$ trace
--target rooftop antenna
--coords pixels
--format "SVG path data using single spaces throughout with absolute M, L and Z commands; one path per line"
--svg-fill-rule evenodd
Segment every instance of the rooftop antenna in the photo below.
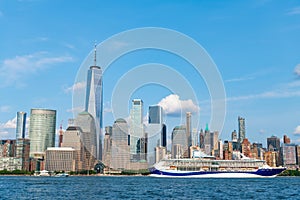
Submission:
M 96 57 L 97 45 L 95 41 L 94 48 L 94 66 L 98 66 L 96 64 Z

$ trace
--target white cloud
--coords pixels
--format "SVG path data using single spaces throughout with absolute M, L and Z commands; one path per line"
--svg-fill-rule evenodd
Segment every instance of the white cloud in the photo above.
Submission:
M 103 108 L 104 106 L 103 110 L 104 114 L 107 113 L 112 113 L 111 101 L 110 103 L 110 101 L 106 101 L 105 103 L 104 101 Z
M 78 106 L 80 107 L 74 107 L 70 109 L 67 109 L 67 112 L 75 112 L 76 113 L 84 111 L 84 107 Z
M 125 48 L 129 46 L 129 43 L 122 41 L 113 40 L 113 42 L 112 40 L 107 48 L 108 51 L 112 52 Z
M 10 139 L 15 137 L 15 133 L 11 131 L 3 130 L 0 129 L 0 139 Z
M 227 101 L 236 101 L 243 100 L 258 99 L 275 98 L 285 98 L 296 97 L 300 97 L 300 91 L 289 91 L 279 90 L 277 91 L 269 91 L 258 94 L 254 94 L 242 96 L 232 97 L 227 98 Z
M 225 80 L 225 82 L 238 82 L 243 81 L 252 80 L 255 78 L 253 77 L 242 77 L 240 78 L 236 78 Z
M 300 13 L 300 7 L 295 7 L 291 9 L 290 9 L 285 13 L 288 15 L 299 15 Z
M 46 68 L 52 65 L 54 65 L 60 63 L 69 62 L 73 60 L 73 58 L 69 56 L 55 56 L 57 57 L 50 56 L 45 52 L 38 52 L 31 54 L 27 55 L 17 56 L 14 58 L 6 59 L 1 63 L 0 68 L 0 80 L 2 80 L 2 86 L 4 85 L 5 86 L 9 85 L 16 84 L 28 76 Z
M 78 82 L 69 87 L 65 89 L 64 88 L 65 93 L 73 92 L 74 90 L 78 91 L 76 90 L 82 90 L 86 88 L 86 82 L 82 81 L 84 82 Z
M 64 46 L 70 49 L 75 49 L 75 46 L 71 44 L 67 43 L 63 43 Z
M 299 64 L 295 67 L 294 71 L 297 76 L 300 77 L 300 64 Z
M 195 113 L 199 112 L 200 108 L 190 99 L 186 100 L 181 100 L 179 96 L 175 94 L 172 94 L 162 99 L 158 104 L 159 105 L 162 107 L 167 115 L 172 115 L 177 116 L 182 114 L 180 113 L 190 112 Z
M 17 117 L 16 117 L 12 119 L 7 121 L 7 122 L 0 125 L 0 128 L 7 129 L 15 129 L 16 127 Z
M 149 114 L 147 111 L 147 113 L 143 118 L 143 124 L 146 126 L 148 126 L 149 122 L 148 117 L 149 119 Z
M 0 138 L 3 139 L 14 139 L 15 137 L 16 131 L 17 117 L 14 118 L 9 120 L 5 123 L 0 123 Z M 30 118 L 28 116 L 26 119 L 26 134 L 28 134 L 28 130 L 30 122 Z
M 26 120 L 26 129 L 28 129 L 30 124 L 30 117 L 27 117 Z
M 112 113 L 112 109 L 108 107 L 105 107 L 103 110 L 104 113 Z
M 15 137 L 16 120 L 16 116 L 14 119 L 9 120 L 5 123 L 0 123 L 0 139 L 10 139 Z
M 296 135 L 300 135 L 300 125 L 296 127 L 294 133 Z
M 300 142 L 300 138 L 296 139 L 292 139 L 291 142 L 293 144 L 299 144 Z
M 290 83 L 289 82 L 287 86 L 290 88 L 300 87 L 300 80 L 295 80 L 297 81 L 294 81 Z
M 10 112 L 11 107 L 6 105 L 2 106 L 0 106 L 0 112 Z
M 260 129 L 259 132 L 261 134 L 265 134 L 267 132 L 263 129 Z

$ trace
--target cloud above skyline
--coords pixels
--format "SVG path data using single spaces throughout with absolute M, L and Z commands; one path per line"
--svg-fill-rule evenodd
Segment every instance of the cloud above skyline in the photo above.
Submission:
M 196 113 L 200 111 L 200 107 L 194 103 L 191 99 L 185 100 L 181 100 L 179 96 L 175 94 L 172 94 L 162 99 L 158 104 L 160 106 L 164 109 L 165 114 L 171 116 L 180 116 L 182 112 L 183 113 L 188 112 Z
M 288 15 L 299 15 L 300 13 L 300 7 L 295 7 L 290 9 L 285 13 Z
M 300 77 L 300 64 L 299 64 L 295 67 L 294 72 L 298 77 Z
M 253 77 L 243 77 L 239 78 L 235 78 L 226 80 L 224 81 L 229 83 L 232 82 L 238 82 L 243 81 L 252 80 L 255 78 Z
M 0 107 L 0 112 L 10 112 L 11 108 L 11 106 L 5 105 L 1 106 Z
M 294 133 L 296 135 L 300 135 L 300 125 L 296 127 Z
M 4 123 L 0 123 L 0 139 L 15 139 L 16 130 L 17 118 L 18 117 L 13 117 L 15 118 L 11 119 Z M 26 120 L 26 134 L 27 134 L 30 123 L 30 117 L 27 117 Z
M 17 117 L 16 117 L 12 119 L 7 121 L 6 123 L 0 125 L 0 128 L 9 129 L 15 129 L 16 127 Z
M 20 79 L 21 80 L 32 74 L 34 74 L 52 65 L 73 61 L 73 58 L 70 56 L 50 56 L 49 53 L 45 52 L 37 52 L 35 53 L 26 55 L 16 56 L 13 58 L 9 58 L 4 60 L 0 65 L 0 79 L 2 84 L 2 88 L 4 86 L 19 84 L 20 84 Z
M 70 93 L 74 91 L 81 90 L 85 90 L 86 88 L 86 82 L 84 81 L 82 82 L 78 82 L 69 87 L 64 89 L 65 93 Z

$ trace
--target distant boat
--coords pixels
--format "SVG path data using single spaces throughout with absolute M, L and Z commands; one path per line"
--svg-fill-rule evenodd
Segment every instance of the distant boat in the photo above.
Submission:
M 34 173 L 34 176 L 50 176 L 49 171 L 45 170 L 41 170 L 43 171 L 38 171 Z
M 70 175 L 67 173 L 58 173 L 60 174 L 56 174 L 55 177 L 68 177 Z

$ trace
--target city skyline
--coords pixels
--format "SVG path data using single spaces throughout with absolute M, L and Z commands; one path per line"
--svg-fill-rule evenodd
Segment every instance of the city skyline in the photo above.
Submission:
M 235 119 L 239 116 L 246 118 L 246 134 L 250 141 L 265 142 L 265 138 L 275 135 L 281 138 L 285 134 L 289 135 L 293 143 L 299 143 L 300 116 L 297 110 L 299 106 L 299 92 L 300 60 L 297 54 L 300 50 L 298 35 L 300 30 L 297 21 L 300 17 L 299 4 L 292 2 L 287 3 L 254 1 L 232 2 L 167 2 L 140 3 L 130 6 L 125 2 L 119 2 L 119 7 L 107 2 L 101 12 L 91 5 L 100 3 L 95 1 L 83 9 L 82 3 L 74 2 L 73 7 L 50 18 L 48 14 L 57 7 L 57 3 L 38 1 L 20 1 L 16 2 L 3 2 L 0 8 L 0 24 L 5 28 L 0 34 L 1 38 L 0 47 L 5 50 L 0 55 L 1 98 L 0 105 L 0 139 L 15 138 L 16 114 L 20 110 L 29 113 L 31 108 L 48 108 L 57 110 L 57 130 L 62 120 L 66 130 L 68 118 L 75 118 L 72 114 L 72 90 L 86 87 L 84 82 L 73 85 L 78 70 L 87 53 L 93 54 L 92 47 L 94 40 L 101 42 L 114 34 L 130 29 L 148 26 L 163 27 L 176 30 L 191 37 L 205 48 L 217 65 L 223 79 L 227 96 L 227 111 L 224 129 L 220 134 L 222 139 L 229 138 L 233 130 L 239 130 Z M 184 94 L 174 94 L 165 88 L 155 85 L 141 87 L 133 93 L 132 99 L 137 98 L 143 99 L 145 107 L 158 104 L 165 108 L 167 114 L 165 118 L 169 137 L 174 127 L 185 123 L 177 105 L 169 102 L 180 102 L 185 106 L 184 115 L 186 111 L 200 110 L 200 117 L 196 113 L 192 113 L 192 119 L 199 118 L 199 126 L 193 121 L 193 128 L 200 130 L 210 121 L 209 93 L 200 75 L 193 78 L 193 71 L 185 61 L 167 53 L 146 50 L 141 52 L 131 53 L 116 61 L 103 75 L 104 126 L 112 125 L 117 118 L 130 116 L 113 116 L 111 108 L 111 92 L 119 79 L 126 73 L 138 65 L 151 62 L 166 64 L 188 79 L 191 85 L 197 89 L 198 102 Z M 113 51 L 128 44 L 116 40 L 108 51 Z M 66 15 L 78 21 L 79 26 L 70 22 Z M 69 8 L 67 3 L 61 3 L 60 8 Z M 37 29 L 40 23 L 47 24 L 41 29 Z M 86 21 L 92 22 L 99 19 L 99 23 L 82 23 Z M 183 10 L 189 10 L 188 14 L 181 15 Z M 104 57 L 107 52 L 96 52 Z M 116 10 L 117 15 L 112 15 L 111 10 Z M 58 27 L 61 34 L 55 34 Z M 148 116 L 146 110 L 142 117 Z M 123 107 L 129 108 L 130 102 Z M 93 17 L 87 15 L 93 11 Z M 69 24 L 68 29 L 64 24 Z

